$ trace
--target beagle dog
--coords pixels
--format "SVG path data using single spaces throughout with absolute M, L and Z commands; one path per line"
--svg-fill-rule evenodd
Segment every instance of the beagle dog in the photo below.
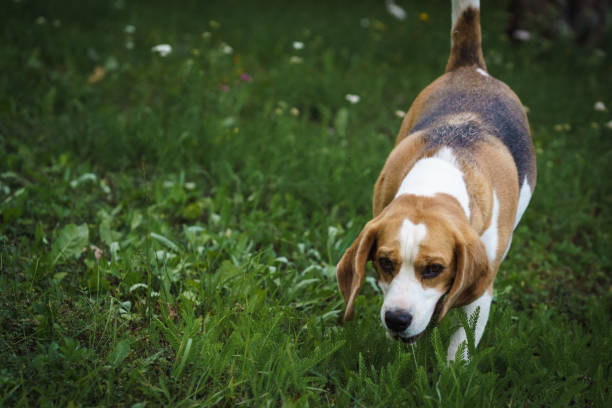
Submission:
M 482 335 L 488 318 L 496 273 L 510 246 L 513 232 L 527 207 L 536 184 L 536 162 L 527 119 L 523 105 L 510 88 L 487 72 L 481 46 L 481 37 L 479 0 L 452 0 L 451 50 L 445 73 L 424 89 L 416 98 L 403 121 L 393 149 L 387 159 L 375 185 L 373 199 L 373 216 L 337 264 L 338 285 L 346 303 L 345 321 L 354 317 L 354 303 L 365 276 L 366 263 L 371 260 L 378 274 L 378 283 L 384 296 L 380 317 L 389 336 L 411 342 L 421 336 L 432 320 L 441 320 L 451 307 L 462 307 L 469 317 L 479 310 L 475 339 L 477 345 Z M 465 330 L 461 328 L 451 337 L 447 360 L 454 360 L 460 344 L 466 340 Z

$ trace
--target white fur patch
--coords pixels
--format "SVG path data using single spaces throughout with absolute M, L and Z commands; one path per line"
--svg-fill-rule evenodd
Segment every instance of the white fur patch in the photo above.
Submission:
M 454 28 L 459 18 L 465 9 L 471 6 L 472 7 L 479 10 L 480 8 L 480 0 L 452 0 L 452 27 Z
M 473 302 L 463 307 L 463 310 L 469 318 L 473 315 L 478 307 L 480 307 L 479 316 L 476 323 L 475 334 L 475 346 L 477 346 L 484 332 L 485 327 L 488 320 L 492 298 L 487 291 L 482 296 Z M 451 337 L 447 355 L 447 361 L 454 361 L 456 353 L 461 343 L 466 342 L 467 338 L 464 328 L 460 327 Z M 467 354 L 463 354 L 463 358 L 468 360 Z
M 378 283 L 378 285 L 381 290 L 383 294 L 383 297 L 388 292 L 389 288 L 389 284 L 381 280 L 379 280 Z
M 396 197 L 403 194 L 411 194 L 422 196 L 432 197 L 439 193 L 445 193 L 450 195 L 456 199 L 462 207 L 468 219 L 470 218 L 469 198 L 463 174 L 459 168 L 455 157 L 451 149 L 444 146 L 435 156 L 418 160 L 402 181 Z
M 400 254 L 402 258 L 402 264 L 399 272 L 389 284 L 383 289 L 385 296 L 380 315 L 382 321 L 385 326 L 385 313 L 390 310 L 401 310 L 412 314 L 412 321 L 409 326 L 401 335 L 405 337 L 410 337 L 420 334 L 429 324 L 437 302 L 443 293 L 435 289 L 423 287 L 416 275 L 414 267 L 414 262 L 417 257 L 420 243 L 424 240 L 427 234 L 427 227 L 423 224 L 415 224 L 406 218 L 400 229 L 398 238 L 400 242 Z
M 459 170 L 459 165 L 455 156 L 451 148 L 444 146 L 437 151 L 434 156 L 443 160 L 451 164 Z M 460 114 L 453 117 L 448 120 L 448 124 L 451 125 L 457 124 L 457 125 L 474 120 L 474 115 L 468 114 Z
M 493 195 L 493 206 L 490 226 L 485 230 L 481 236 L 481 240 L 485 246 L 487 256 L 490 262 L 493 262 L 496 257 L 497 250 L 498 244 L 498 231 L 499 209 L 500 207 L 496 192 L 494 190 Z
M 510 249 L 512 241 L 512 234 L 509 239 L 508 243 L 501 260 L 500 261 L 500 262 L 504 260 L 508 253 Z
M 480 74 L 486 77 L 489 77 L 490 76 L 486 71 L 481 68 L 476 68 L 476 71 Z
M 529 186 L 526 176 L 520 190 L 516 216 L 515 221 L 514 228 L 516 228 L 530 201 L 532 195 L 532 191 L 530 185 Z

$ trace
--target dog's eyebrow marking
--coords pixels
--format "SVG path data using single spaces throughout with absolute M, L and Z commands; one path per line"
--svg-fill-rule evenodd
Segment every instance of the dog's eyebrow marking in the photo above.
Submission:
M 419 246 L 427 234 L 427 230 L 425 224 L 413 224 L 409 219 L 405 219 L 402 224 L 399 235 L 400 247 L 400 253 L 402 257 L 403 263 L 413 264 L 418 254 Z
M 395 197 L 404 194 L 413 194 L 419 196 L 423 196 L 432 197 L 439 193 L 444 193 L 450 195 L 456 199 L 462 207 L 468 219 L 470 218 L 469 198 L 463 174 L 460 170 L 455 157 L 451 149 L 447 147 L 443 147 L 432 157 L 419 160 L 415 164 L 402 181 L 402 182 Z
M 476 68 L 476 71 L 482 75 L 486 77 L 489 77 L 490 76 L 486 71 L 481 68 Z

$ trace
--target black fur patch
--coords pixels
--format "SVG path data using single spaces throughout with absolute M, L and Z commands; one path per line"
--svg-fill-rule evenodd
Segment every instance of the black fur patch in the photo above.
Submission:
M 481 140 L 482 130 L 479 124 L 474 121 L 469 121 L 464 123 L 456 125 L 443 124 L 433 127 L 429 133 L 424 138 L 425 143 L 430 147 L 447 146 L 457 148 L 467 148 L 471 146 L 476 142 Z
M 411 131 L 427 130 L 426 143 L 431 146 L 447 145 L 451 147 L 469 148 L 483 139 L 484 132 L 498 138 L 504 143 L 511 153 L 518 170 L 519 188 L 527 174 L 530 180 L 535 174 L 535 167 L 534 154 L 522 107 L 513 99 L 502 94 L 491 94 L 480 91 L 450 91 L 428 110 L 428 114 L 415 124 Z M 471 112 L 478 114 L 482 121 L 482 125 L 472 121 L 457 125 L 450 125 L 443 123 L 445 116 Z

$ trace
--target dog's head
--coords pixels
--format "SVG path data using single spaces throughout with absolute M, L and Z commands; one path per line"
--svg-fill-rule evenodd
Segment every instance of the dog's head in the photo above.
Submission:
M 355 299 L 364 279 L 367 260 L 372 260 L 378 273 L 379 285 L 383 292 L 384 299 L 380 314 L 384 326 L 392 337 L 412 341 L 422 334 L 432 319 L 437 306 L 439 307 L 438 320 L 442 318 L 451 307 L 465 305 L 477 299 L 490 285 L 492 278 L 485 248 L 475 231 L 471 227 L 461 207 L 455 199 L 445 194 L 439 194 L 434 197 L 403 195 L 396 198 L 375 218 L 366 224 L 358 237 L 347 250 L 337 266 L 338 283 L 346 303 L 345 320 L 353 319 Z

